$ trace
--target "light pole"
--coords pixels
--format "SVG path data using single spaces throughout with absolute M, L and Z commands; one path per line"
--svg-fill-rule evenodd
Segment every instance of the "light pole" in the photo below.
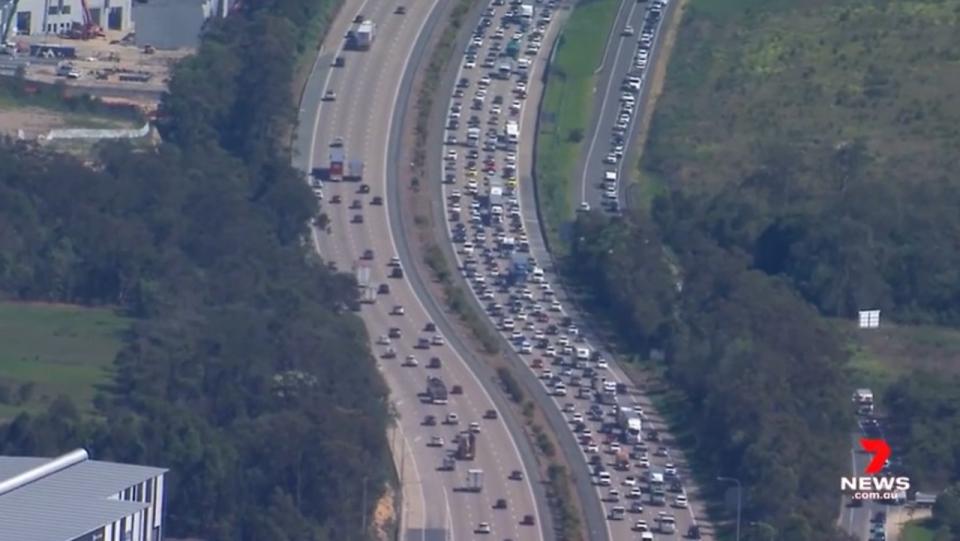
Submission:
M 361 531 L 362 535 L 366 536 L 366 510 L 367 488 L 367 476 L 364 476 L 362 480 L 362 494 L 361 517 Z
M 741 520 L 742 498 L 742 485 L 739 479 L 731 477 L 718 476 L 716 480 L 723 482 L 734 482 L 737 486 L 737 507 L 736 530 L 736 540 L 740 541 L 740 528 Z
M 769 530 L 772 536 L 775 536 L 777 532 L 777 528 L 771 524 L 766 522 L 760 521 L 751 521 L 748 526 L 754 527 L 758 527 L 762 526 Z

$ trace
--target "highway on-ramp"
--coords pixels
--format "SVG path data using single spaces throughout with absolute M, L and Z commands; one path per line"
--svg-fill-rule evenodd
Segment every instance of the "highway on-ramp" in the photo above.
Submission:
M 406 278 L 388 279 L 390 259 L 397 254 L 388 214 L 391 202 L 386 184 L 388 142 L 402 79 L 406 75 L 414 47 L 427 25 L 436 23 L 432 16 L 440 0 L 417 2 L 408 6 L 406 15 L 394 13 L 395 5 L 372 1 L 348 0 L 330 31 L 302 101 L 297 163 L 304 170 L 328 167 L 328 146 L 334 138 L 342 137 L 347 158 L 365 161 L 363 184 L 369 186 L 369 193 L 361 193 L 361 182 L 325 182 L 322 207 L 329 218 L 329 231 L 318 231 L 313 238 L 322 257 L 346 272 L 359 262 L 368 267 L 372 285 L 387 284 L 391 292 L 377 295 L 376 303 L 362 305 L 361 313 L 370 334 L 374 352 L 379 356 L 392 347 L 397 358 L 378 360 L 397 412 L 399 448 L 404 501 L 403 540 L 473 539 L 480 523 L 488 523 L 495 539 L 544 540 L 539 511 L 524 460 L 502 419 L 484 419 L 486 411 L 498 409 L 483 386 L 439 329 L 425 333 L 429 318 Z M 455 471 L 438 471 L 455 435 L 473 422 L 480 423 L 475 461 L 457 461 Z M 344 35 L 357 14 L 377 24 L 376 38 L 369 51 L 340 51 Z M 462 386 L 463 394 L 451 395 L 446 406 L 423 403 L 420 399 L 428 375 L 440 376 L 449 386 Z M 481 469 L 485 475 L 481 493 L 464 492 L 467 469 Z M 425 350 L 414 347 L 420 337 L 432 340 L 436 334 L 440 339 Z M 320 98 L 328 89 L 336 92 L 336 101 L 320 103 Z M 430 357 L 439 357 L 443 363 L 440 369 L 425 368 Z M 458 416 L 457 426 L 442 423 L 450 412 Z M 330 68 L 336 55 L 345 58 L 345 67 Z M 384 342 L 389 328 L 396 328 L 401 336 Z M 403 366 L 408 355 L 416 356 L 418 366 Z M 436 416 L 436 426 L 423 426 L 426 415 Z M 435 435 L 444 439 L 440 447 L 427 446 Z M 506 499 L 507 509 L 493 509 L 497 499 Z M 366 250 L 373 250 L 373 260 L 361 260 Z M 515 469 L 523 473 L 520 480 L 508 478 Z M 384 198 L 383 205 L 370 205 L 376 196 Z M 403 307 L 403 315 L 391 315 L 397 305 Z M 532 517 L 533 525 L 521 524 L 527 514 Z
M 578 206 L 585 202 L 593 209 L 605 208 L 613 211 L 611 203 L 615 201 L 618 209 L 629 203 L 627 189 L 635 164 L 631 163 L 632 149 L 645 108 L 648 104 L 652 75 L 660 59 L 663 37 L 663 21 L 670 21 L 678 1 L 671 0 L 666 3 L 657 22 L 648 19 L 653 1 L 643 3 L 625 0 L 625 9 L 620 9 L 623 16 L 614 23 L 604 60 L 598 74 L 591 122 L 586 134 L 585 151 L 579 162 L 573 190 L 572 204 Z M 641 46 L 640 39 L 647 23 L 653 31 L 652 41 L 647 49 L 644 68 L 637 67 Z M 615 199 L 606 196 L 608 184 L 603 181 L 607 171 L 615 171 L 618 179 Z M 628 76 L 636 76 L 640 81 L 639 87 L 631 90 L 623 85 Z M 622 99 L 625 93 L 634 97 L 633 111 L 623 109 Z M 630 118 L 618 129 L 617 124 L 626 112 Z M 613 139 L 616 135 L 622 140 L 616 152 Z

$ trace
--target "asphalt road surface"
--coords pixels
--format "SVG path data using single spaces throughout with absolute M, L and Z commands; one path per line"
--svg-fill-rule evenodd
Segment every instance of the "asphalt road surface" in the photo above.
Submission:
M 650 85 L 647 79 L 654 72 L 663 41 L 662 22 L 671 19 L 676 0 L 668 1 L 658 22 L 653 24 L 654 32 L 644 69 L 635 65 L 640 48 L 640 38 L 652 2 L 639 2 L 625 0 L 620 17 L 613 26 L 605 58 L 598 77 L 593 108 L 594 115 L 587 133 L 586 151 L 579 164 L 579 172 L 574 188 L 576 193 L 572 199 L 574 206 L 586 201 L 591 208 L 613 210 L 611 203 L 615 200 L 605 195 L 604 175 L 608 171 L 616 171 L 618 180 L 616 192 L 618 209 L 630 201 L 626 192 L 635 164 L 629 162 L 630 150 L 635 142 L 636 132 L 649 98 Z M 635 97 L 635 107 L 631 110 L 623 110 L 620 97 L 626 92 Z M 640 89 L 631 91 L 622 85 L 628 76 L 635 76 L 641 79 Z M 614 161 L 609 156 L 614 150 L 612 139 L 616 133 L 622 138 L 619 154 Z M 625 126 L 616 131 L 616 126 L 622 113 L 629 117 Z M 625 30 L 628 26 L 633 30 L 628 36 Z
M 374 251 L 373 261 L 366 261 L 372 285 L 389 284 L 390 293 L 377 295 L 375 304 L 364 304 L 361 313 L 378 356 L 391 347 L 396 353 L 396 359 L 379 359 L 398 415 L 397 447 L 407 451 L 399 460 L 404 488 L 404 540 L 473 539 L 479 523 L 489 523 L 493 539 L 543 540 L 532 488 L 517 447 L 501 420 L 481 419 L 487 410 L 497 409 L 488 394 L 441 332 L 423 332 L 429 318 L 406 279 L 388 279 L 388 262 L 397 253 L 388 215 L 386 160 L 389 135 L 400 83 L 410 60 L 410 53 L 438 1 L 417 2 L 408 6 L 406 15 L 394 14 L 394 5 L 372 1 L 348 0 L 333 26 L 302 101 L 301 120 L 299 165 L 305 169 L 328 167 L 328 145 L 336 136 L 343 139 L 347 158 L 365 161 L 363 184 L 370 186 L 370 193 L 360 193 L 360 182 L 325 182 L 322 207 L 330 219 L 330 230 L 315 234 L 315 242 L 324 260 L 333 262 L 342 270 L 349 271 L 368 249 Z M 475 461 L 458 461 L 454 471 L 437 471 L 455 435 L 471 422 L 480 422 Z M 345 33 L 358 12 L 377 23 L 377 36 L 370 51 L 338 51 Z M 448 386 L 461 385 L 464 394 L 451 396 L 446 406 L 423 403 L 417 396 L 424 391 L 427 375 L 439 376 Z M 484 487 L 479 494 L 460 491 L 466 484 L 466 470 L 474 468 L 484 470 Z M 445 345 L 434 345 L 423 351 L 414 347 L 419 337 L 430 338 L 439 334 Z M 391 327 L 399 330 L 402 337 L 391 340 L 389 346 L 378 343 Z M 336 91 L 336 100 L 318 105 L 325 90 Z M 448 413 L 458 414 L 459 425 L 441 424 Z M 441 369 L 426 369 L 430 357 L 440 357 Z M 345 58 L 344 68 L 330 68 L 335 55 Z M 422 426 L 427 414 L 437 416 L 437 426 Z M 418 366 L 401 366 L 408 355 L 416 356 Z M 507 499 L 506 510 L 493 510 L 496 499 Z M 513 470 L 523 471 L 523 481 L 507 479 Z M 435 435 L 444 439 L 442 447 L 427 446 Z M 375 195 L 386 199 L 381 207 L 369 204 Z M 532 514 L 534 525 L 521 525 L 523 516 Z M 404 308 L 404 315 L 390 315 L 396 305 Z M 363 216 L 363 223 L 355 223 L 356 216 Z M 331 202 L 336 195 L 342 202 Z
M 518 184 L 517 171 L 529 170 L 529 164 L 517 163 L 529 155 L 530 133 L 533 106 L 525 106 L 526 97 L 537 83 L 539 61 L 550 52 L 541 45 L 550 31 L 548 20 L 536 16 L 539 31 L 521 32 L 513 22 L 503 23 L 506 7 L 499 7 L 490 16 L 495 22 L 478 34 L 472 49 L 463 59 L 458 86 L 451 99 L 447 119 L 447 149 L 439 166 L 451 240 L 457 245 L 458 267 L 463 271 L 476 298 L 554 396 L 554 407 L 564 410 L 583 446 L 583 453 L 613 476 L 611 484 L 597 480 L 596 498 L 604 500 L 606 511 L 611 517 L 618 506 L 628 510 L 623 517 L 607 522 L 603 533 L 591 532 L 591 538 L 627 539 L 637 537 L 643 520 L 659 539 L 673 538 L 695 523 L 694 511 L 680 500 L 686 494 L 682 483 L 670 488 L 662 505 L 653 505 L 651 485 L 641 480 L 648 471 L 675 472 L 677 481 L 689 477 L 684 462 L 665 439 L 653 444 L 651 428 L 663 431 L 663 421 L 652 414 L 646 416 L 645 441 L 622 445 L 634 454 L 624 469 L 612 468 L 613 458 L 620 444 L 607 429 L 616 424 L 611 408 L 594 403 L 590 392 L 571 398 L 557 390 L 557 384 L 568 382 L 571 388 L 585 388 L 587 382 L 572 383 L 585 366 L 566 368 L 573 348 L 592 348 L 590 338 L 568 327 L 558 330 L 556 324 L 568 315 L 564 295 L 548 295 L 557 278 L 548 271 L 537 286 L 505 282 L 512 261 L 534 255 L 534 239 L 527 237 L 524 225 L 533 224 L 539 236 L 535 205 L 522 185 L 531 183 L 527 174 Z M 521 57 L 531 59 L 525 93 L 521 70 L 497 77 L 504 44 L 513 37 L 523 42 Z M 636 405 L 650 412 L 650 403 L 629 384 L 620 397 L 620 405 Z M 603 367 L 591 361 L 604 378 L 626 385 L 628 379 L 615 367 Z M 661 512 L 674 516 L 678 533 L 669 533 L 658 523 Z M 519 145 L 509 141 L 507 124 L 516 121 L 520 130 Z M 574 421 L 591 408 L 602 408 L 595 420 Z M 504 188 L 503 204 L 493 202 L 494 186 Z M 480 127 L 480 140 L 470 141 L 469 128 Z M 502 207 L 503 222 L 495 219 L 497 205 Z M 493 305 L 509 306 L 514 318 Z M 562 375 L 553 373 L 551 365 L 564 367 Z M 636 485 L 643 494 L 625 495 Z M 534 360 L 543 361 L 543 366 L 535 366 Z M 487 58 L 499 60 L 484 65 Z

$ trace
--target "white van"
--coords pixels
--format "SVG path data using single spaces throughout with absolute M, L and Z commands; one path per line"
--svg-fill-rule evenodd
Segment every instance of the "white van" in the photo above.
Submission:
M 617 180 L 617 174 L 615 170 L 609 170 L 604 173 L 604 183 L 611 183 L 616 184 Z
M 587 348 L 576 348 L 576 356 L 578 360 L 588 360 L 590 356 L 590 350 Z

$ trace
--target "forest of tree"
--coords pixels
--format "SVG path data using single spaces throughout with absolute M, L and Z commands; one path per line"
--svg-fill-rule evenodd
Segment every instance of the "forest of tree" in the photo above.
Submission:
M 960 198 L 956 177 L 959 108 L 951 81 L 957 78 L 956 0 L 916 0 L 911 3 L 839 0 L 831 2 L 690 2 L 685 10 L 641 160 L 644 194 L 656 194 L 648 206 L 641 196 L 621 220 L 586 214 L 577 218 L 568 268 L 598 299 L 596 306 L 612 319 L 637 352 L 665 351 L 667 379 L 688 398 L 698 454 L 708 467 L 742 479 L 747 486 L 746 517 L 775 524 L 782 540 L 830 540 L 840 497 L 834 482 L 843 470 L 849 433 L 854 427 L 848 395 L 858 382 L 848 381 L 849 336 L 837 336 L 834 318 L 853 320 L 862 309 L 881 309 L 885 322 L 956 327 L 960 324 Z M 895 446 L 917 488 L 935 490 L 960 482 L 960 403 L 956 381 L 941 374 L 912 374 L 910 358 L 895 370 L 909 374 L 894 383 L 880 402 Z M 960 502 L 956 488 L 943 506 L 940 539 L 957 539 L 960 534 Z
M 389 419 L 386 388 L 375 367 L 362 321 L 343 307 L 355 301 L 351 277 L 332 273 L 306 246 L 307 224 L 319 211 L 300 173 L 292 168 L 286 142 L 296 110 L 289 96 L 306 25 L 323 23 L 337 6 L 337 1 L 267 0 L 243 4 L 241 12 L 216 25 L 205 37 L 197 55 L 179 65 L 161 109 L 160 128 L 166 142 L 153 149 L 113 143 L 100 148 L 93 168 L 71 158 L 10 141 L 0 146 L 0 296 L 9 299 L 113 306 L 136 319 L 115 362 L 115 379 L 97 395 L 95 415 L 83 416 L 67 398 L 57 399 L 45 414 L 21 415 L 0 429 L 0 453 L 54 455 L 82 445 L 98 458 L 169 467 L 166 533 L 171 536 L 197 536 L 213 541 L 293 541 L 361 539 L 361 514 L 369 512 L 391 473 L 385 430 Z

